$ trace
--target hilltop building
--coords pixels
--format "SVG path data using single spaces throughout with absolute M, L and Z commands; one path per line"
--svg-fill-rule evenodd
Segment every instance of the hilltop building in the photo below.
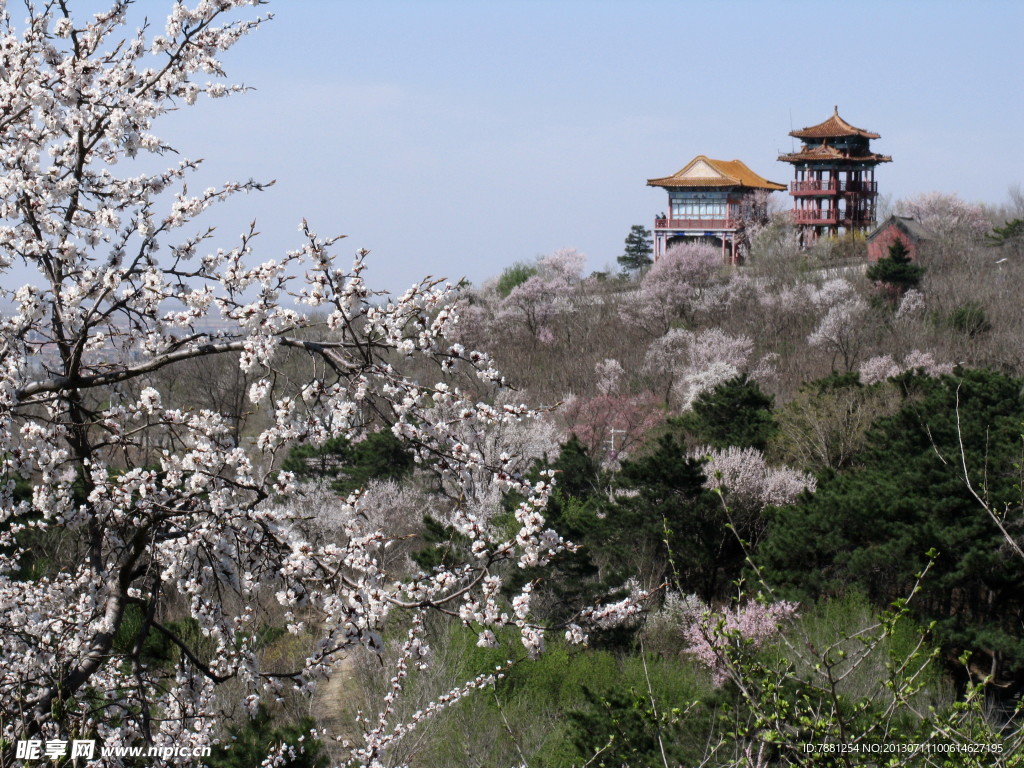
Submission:
M 674 175 L 646 181 L 649 186 L 666 188 L 669 196 L 669 212 L 656 217 L 653 232 L 655 261 L 662 257 L 669 246 L 677 242 L 694 241 L 710 242 L 721 247 L 723 260 L 734 264 L 740 260 L 745 244 L 744 232 L 748 223 L 767 220 L 767 197 L 773 191 L 785 190 L 785 186 L 764 179 L 738 160 L 722 161 L 699 155 Z
M 843 232 L 862 232 L 874 226 L 877 194 L 874 170 L 879 163 L 891 162 L 891 157 L 873 153 L 869 142 L 880 135 L 851 125 L 840 116 L 836 107 L 833 115 L 823 122 L 788 134 L 801 140 L 803 145 L 799 151 L 779 156 L 778 160 L 793 164 L 795 177 L 790 186 L 790 193 L 794 199 L 793 219 L 800 231 L 801 245 L 809 245 L 822 235 L 837 235 Z
M 908 256 L 914 261 L 918 261 L 918 252 L 921 247 L 926 247 L 934 238 L 931 232 L 913 218 L 893 215 L 881 224 L 867 236 L 868 261 L 875 262 L 888 256 L 889 249 L 897 240 L 901 240 L 906 248 Z

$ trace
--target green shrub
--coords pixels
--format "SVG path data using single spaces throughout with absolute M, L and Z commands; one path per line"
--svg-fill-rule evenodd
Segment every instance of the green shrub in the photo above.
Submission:
M 520 262 L 517 262 L 504 270 L 497 280 L 496 291 L 499 297 L 504 298 L 508 296 L 513 289 L 525 282 L 531 277 L 537 273 L 536 267 L 531 265 Z
M 671 756 L 693 765 L 706 744 L 713 721 L 706 709 L 693 703 L 713 695 L 707 675 L 684 657 L 639 656 L 570 645 L 553 635 L 544 653 L 535 661 L 527 661 L 516 631 L 498 631 L 501 648 L 478 648 L 475 633 L 455 624 L 431 641 L 435 645 L 445 644 L 447 658 L 458 658 L 457 664 L 443 672 L 446 679 L 467 679 L 493 670 L 510 658 L 517 660 L 492 690 L 477 691 L 444 716 L 431 722 L 431 736 L 418 752 L 421 766 L 464 765 L 470 757 L 476 765 L 509 766 L 525 762 L 532 768 L 577 768 L 588 761 L 613 732 L 622 734 L 615 752 L 600 755 L 640 755 L 660 731 Z
M 211 755 L 204 760 L 204 768 L 253 768 L 262 764 L 269 753 L 283 743 L 294 749 L 284 751 L 279 761 L 272 763 L 279 768 L 326 768 L 328 760 L 321 743 L 309 734 L 315 723 L 310 717 L 294 723 L 276 723 L 268 710 L 261 705 L 255 717 L 243 723 L 228 727 L 229 737 L 226 744 L 215 747 Z
M 947 318 L 947 326 L 971 338 L 981 335 L 991 330 L 992 326 L 983 308 L 978 302 L 970 301 L 959 306 L 951 312 Z

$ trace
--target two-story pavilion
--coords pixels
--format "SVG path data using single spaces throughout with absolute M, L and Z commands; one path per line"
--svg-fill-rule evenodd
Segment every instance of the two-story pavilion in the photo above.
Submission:
M 874 226 L 877 192 L 874 170 L 876 165 L 891 161 L 891 157 L 871 152 L 870 141 L 881 137 L 877 134 L 851 125 L 840 116 L 836 107 L 832 116 L 822 123 L 793 131 L 788 135 L 801 139 L 802 145 L 799 151 L 781 155 L 777 160 L 793 164 L 795 178 L 789 189 L 794 199 L 793 220 L 800 232 L 800 240 L 803 245 L 809 245 L 822 235 L 837 235 L 841 232 L 862 232 Z
M 673 176 L 647 180 L 649 186 L 666 188 L 669 196 L 669 211 L 655 219 L 653 234 L 655 261 L 662 257 L 669 246 L 675 242 L 698 241 L 720 244 L 724 261 L 737 264 L 742 254 L 745 227 L 751 222 L 767 220 L 767 196 L 774 191 L 786 190 L 785 186 L 764 179 L 738 160 L 721 161 L 698 155 Z

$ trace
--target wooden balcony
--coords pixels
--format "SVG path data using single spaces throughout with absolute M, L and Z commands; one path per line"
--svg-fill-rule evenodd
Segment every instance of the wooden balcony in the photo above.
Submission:
M 654 224 L 655 230 L 703 230 L 707 231 L 722 230 L 735 230 L 740 228 L 740 222 L 730 218 L 719 218 L 713 219 L 709 218 L 687 219 L 665 218 L 656 218 Z
M 792 212 L 793 222 L 802 225 L 821 225 L 838 224 L 841 220 L 840 214 L 843 212 L 836 210 L 796 209 Z
M 868 212 L 836 209 L 796 209 L 791 212 L 793 223 L 800 225 L 831 225 L 854 226 L 866 226 L 872 223 Z
M 795 181 L 790 183 L 790 194 L 797 196 L 817 196 L 838 195 L 848 193 L 855 193 L 872 195 L 877 194 L 877 182 L 869 181 L 841 181 L 833 179 L 831 180 L 819 180 Z

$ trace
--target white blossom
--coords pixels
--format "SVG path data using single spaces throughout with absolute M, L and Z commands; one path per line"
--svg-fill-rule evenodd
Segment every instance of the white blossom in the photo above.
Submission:
M 37 269 L 35 284 L 18 287 L 0 280 L 5 312 L 0 318 L 0 464 L 6 477 L 32 481 L 31 498 L 15 499 L 13 481 L 0 488 L 0 742 L 93 733 L 108 748 L 145 743 L 209 746 L 216 737 L 222 697 L 233 697 L 249 713 L 289 688 L 306 695 L 350 652 L 382 653 L 385 627 L 399 611 L 411 619 L 393 681 L 377 715 L 363 720 L 363 744 L 351 756 L 358 765 L 381 765 L 387 749 L 420 723 L 501 676 L 500 670 L 457 685 L 407 722 L 394 722 L 394 704 L 409 673 L 430 662 L 422 636 L 422 611 L 462 607 L 487 643 L 501 625 L 515 625 L 531 655 L 543 647 L 544 629 L 532 620 L 528 589 L 506 598 L 502 581 L 511 568 L 541 565 L 571 546 L 548 527 L 543 515 L 553 478 L 526 483 L 523 447 L 551 442 L 540 414 L 519 403 L 487 396 L 504 383 L 486 354 L 462 347 L 452 335 L 459 319 L 453 287 L 426 279 L 395 298 L 372 291 L 365 282 L 365 250 L 345 269 L 332 252 L 337 238 L 321 237 L 302 221 L 300 246 L 273 259 L 254 260 L 255 227 L 243 233 L 233 248 L 207 249 L 205 211 L 236 195 L 268 186 L 252 180 L 189 193 L 187 182 L 199 165 L 156 134 L 160 117 L 190 105 L 203 93 L 219 99 L 245 90 L 223 80 L 221 57 L 263 21 L 242 11 L 250 0 L 175 3 L 160 34 L 147 27 L 122 38 L 130 2 L 115 0 L 111 10 L 79 19 L 54 19 L 56 4 L 29 4 L 24 24 L 0 18 L 0 102 L 0 272 L 17 260 Z M 292 447 L 363 438 L 372 417 L 390 428 L 463 504 L 451 508 L 451 522 L 474 543 L 467 560 L 424 573 L 388 553 L 395 541 L 384 532 L 388 491 L 373 487 L 333 501 L 337 513 L 329 532 L 312 524 L 295 475 L 275 468 Z M 236 435 L 235 416 L 196 404 L 194 391 L 167 385 L 178 366 L 228 358 L 255 379 L 246 394 L 261 416 L 258 434 Z M 307 652 L 285 675 L 265 668 L 256 643 L 263 607 L 272 601 Z M 25 580 L 24 531 L 44 536 L 53 527 L 80 557 L 54 564 L 54 574 Z M 181 662 L 169 668 L 145 664 L 137 643 L 114 644 L 130 625 L 181 648 Z M 511 532 L 488 523 L 503 492 L 522 497 Z M 164 621 L 180 613 L 204 640 L 200 655 Z M 576 279 L 582 258 L 564 253 L 544 267 L 564 280 Z M 321 307 L 327 328 L 296 307 Z M 473 393 L 453 385 L 463 373 L 474 379 Z M 282 365 L 282 350 L 296 351 L 296 365 Z M 123 765 L 132 759 L 111 756 L 104 765 Z M 438 371 L 435 381 L 407 371 Z M 264 765 L 280 764 L 281 753 L 268 755 Z M 153 171 L 168 156 L 175 164 Z

